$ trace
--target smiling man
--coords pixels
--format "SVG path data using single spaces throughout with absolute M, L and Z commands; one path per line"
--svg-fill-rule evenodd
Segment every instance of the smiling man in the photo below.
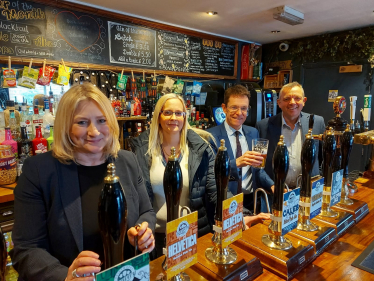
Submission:
M 256 125 L 261 138 L 265 138 L 269 140 L 268 155 L 265 167 L 266 173 L 274 180 L 274 175 L 272 169 L 272 160 L 273 154 L 280 136 L 282 134 L 290 156 L 289 169 L 286 180 L 286 184 L 291 188 L 296 188 L 297 177 L 301 172 L 301 164 L 300 157 L 302 146 L 309 128 L 309 120 L 310 114 L 301 111 L 304 106 L 307 99 L 304 94 L 302 86 L 297 82 L 293 82 L 283 86 L 279 94 L 278 105 L 283 111 L 272 117 L 261 120 Z M 315 115 L 313 129 L 313 134 L 322 134 L 325 130 L 325 126 L 323 117 Z M 313 167 L 312 176 L 319 175 L 319 162 L 317 158 Z M 319 141 L 316 141 L 317 155 L 319 150 Z M 261 209 L 264 210 L 263 203 Z
M 263 158 L 259 152 L 252 151 L 252 139 L 259 137 L 258 131 L 252 127 L 243 125 L 247 117 L 250 107 L 249 102 L 250 98 L 250 94 L 246 88 L 240 85 L 236 85 L 226 90 L 224 96 L 224 101 L 222 108 L 226 115 L 226 121 L 219 126 L 207 130 L 214 136 L 216 143 L 220 144 L 220 139 L 224 139 L 230 158 L 230 169 L 229 196 L 243 192 L 244 198 L 243 206 L 244 208 L 243 213 L 245 217 L 244 219 L 247 227 L 254 223 L 251 221 L 259 218 L 250 216 L 254 209 L 254 201 L 253 194 L 255 189 L 259 187 L 265 188 L 266 190 L 271 191 L 272 181 L 263 169 L 254 168 L 253 166 L 259 166 L 262 162 Z M 260 214 L 261 218 L 266 219 L 270 217 L 266 214 Z

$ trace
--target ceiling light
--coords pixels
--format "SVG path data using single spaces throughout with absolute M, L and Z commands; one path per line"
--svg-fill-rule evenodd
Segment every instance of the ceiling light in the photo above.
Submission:
M 217 15 L 218 13 L 214 11 L 208 11 L 207 14 L 213 16 L 213 15 Z
M 278 30 L 275 30 L 271 31 L 271 33 L 278 33 L 282 32 Z
M 286 6 L 281 6 L 274 9 L 273 18 L 288 24 L 293 25 L 302 24 L 304 21 L 304 14 L 290 7 Z

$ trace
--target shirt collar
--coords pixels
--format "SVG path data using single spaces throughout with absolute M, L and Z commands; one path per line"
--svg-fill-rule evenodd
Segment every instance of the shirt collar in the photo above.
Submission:
M 228 124 L 226 120 L 225 119 L 224 124 L 225 128 L 227 132 L 228 136 L 233 136 L 231 135 L 235 134 L 236 131 L 239 131 L 241 135 L 244 135 L 242 128 L 242 125 L 239 130 L 236 130 L 229 125 Z
M 282 127 L 286 126 L 289 127 L 290 127 L 286 122 L 283 115 L 283 111 L 282 113 Z M 301 116 L 299 116 L 297 121 L 295 125 L 297 125 L 301 126 Z

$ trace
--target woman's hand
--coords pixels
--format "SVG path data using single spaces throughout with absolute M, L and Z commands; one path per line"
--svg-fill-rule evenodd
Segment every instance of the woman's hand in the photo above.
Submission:
M 91 251 L 82 251 L 73 262 L 69 268 L 67 276 L 65 281 L 75 280 L 79 277 L 79 281 L 93 281 L 94 277 L 92 273 L 97 273 L 101 271 L 101 262 L 99 259 L 99 255 Z M 75 274 L 74 276 L 73 271 Z
M 136 227 L 131 227 L 127 232 L 128 237 L 129 241 L 132 246 L 136 246 L 134 240 L 135 236 L 138 236 L 138 249 L 143 253 L 147 252 L 151 252 L 154 249 L 155 245 L 155 240 L 151 229 L 149 228 L 148 227 L 148 223 L 144 221 L 138 229 L 134 228 Z
M 262 222 L 262 220 L 265 220 L 270 219 L 270 214 L 268 213 L 260 213 L 260 214 L 252 216 L 246 216 L 245 215 L 244 220 L 246 227 L 246 229 L 260 222 Z

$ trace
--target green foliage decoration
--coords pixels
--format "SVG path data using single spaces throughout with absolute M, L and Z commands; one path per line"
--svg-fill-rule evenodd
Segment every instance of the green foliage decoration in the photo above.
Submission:
M 374 26 L 370 26 L 368 27 L 336 33 L 324 34 L 307 38 L 298 39 L 287 42 L 290 43 L 290 47 L 289 51 L 294 60 L 305 62 L 316 62 L 325 59 L 330 59 L 334 61 L 350 61 L 360 59 L 364 59 L 369 61 L 373 68 L 374 62 Z

